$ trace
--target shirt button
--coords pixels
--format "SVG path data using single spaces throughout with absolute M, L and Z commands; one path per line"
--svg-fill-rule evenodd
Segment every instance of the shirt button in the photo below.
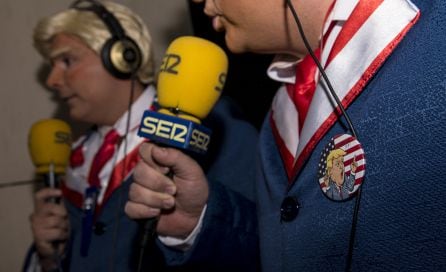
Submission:
M 106 229 L 106 225 L 102 222 L 98 221 L 99 222 L 96 222 L 93 228 L 93 230 L 96 235 L 100 235 L 104 234 Z
M 296 198 L 288 196 L 283 201 L 281 207 L 281 220 L 287 222 L 291 221 L 295 219 L 298 213 L 299 205 Z

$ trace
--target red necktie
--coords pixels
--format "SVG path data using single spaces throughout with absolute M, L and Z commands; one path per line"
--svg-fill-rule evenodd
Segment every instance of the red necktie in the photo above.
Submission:
M 102 145 L 96 154 L 93 160 L 90 171 L 88 181 L 91 186 L 100 187 L 100 183 L 99 174 L 101 170 L 104 166 L 111 158 L 114 154 L 116 145 L 121 137 L 113 128 L 105 137 Z
M 81 166 L 84 162 L 83 149 L 83 144 L 81 144 L 71 152 L 70 161 L 70 166 L 73 168 Z
M 298 112 L 299 120 L 299 132 L 301 131 L 313 96 L 316 88 L 315 74 L 317 70 L 317 66 L 311 56 L 308 54 L 302 61 L 297 64 L 296 69 L 296 80 L 295 84 L 287 85 L 287 89 L 290 94 Z M 315 55 L 319 58 L 320 52 L 319 48 L 315 51 Z

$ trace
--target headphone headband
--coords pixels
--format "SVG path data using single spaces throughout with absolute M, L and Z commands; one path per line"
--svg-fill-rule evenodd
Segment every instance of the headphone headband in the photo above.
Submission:
M 125 32 L 121 25 L 115 16 L 105 8 L 105 6 L 99 2 L 94 0 L 77 0 L 69 7 L 77 10 L 94 12 L 104 23 L 107 27 L 112 35 L 115 36 L 119 39 L 121 39 L 125 36 Z
M 101 51 L 101 58 L 106 69 L 113 75 L 121 79 L 128 79 L 139 69 L 141 62 L 141 52 L 138 46 L 131 38 L 126 35 L 122 26 L 118 20 L 103 4 L 96 0 L 77 0 L 69 7 L 81 11 L 87 11 L 95 13 L 98 18 L 106 25 L 112 37 L 106 41 Z

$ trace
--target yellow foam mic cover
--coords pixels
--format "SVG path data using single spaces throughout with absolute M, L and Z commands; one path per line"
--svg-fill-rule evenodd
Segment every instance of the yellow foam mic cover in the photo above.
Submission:
M 32 161 L 36 168 L 36 173 L 41 174 L 50 173 L 50 165 L 53 164 L 53 171 L 57 174 L 64 174 L 69 159 L 71 148 L 71 129 L 68 124 L 61 120 L 55 119 L 44 119 L 39 121 L 38 121 L 31 126 L 28 137 L 28 147 Z
M 206 117 L 220 96 L 226 79 L 228 63 L 227 57 L 224 51 L 217 45 L 207 40 L 201 38 L 189 36 L 184 36 L 176 39 L 170 44 L 165 53 L 158 77 L 158 102 L 162 108 L 173 109 L 179 111 L 178 117 L 191 120 L 200 123 L 200 120 Z

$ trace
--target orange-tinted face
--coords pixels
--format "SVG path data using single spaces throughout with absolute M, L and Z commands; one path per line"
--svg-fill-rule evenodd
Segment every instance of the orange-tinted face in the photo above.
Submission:
M 70 116 L 76 120 L 101 125 L 113 125 L 117 120 L 126 110 L 128 102 L 128 95 L 129 83 L 115 78 L 106 71 L 99 56 L 76 36 L 65 34 L 57 34 L 53 39 L 51 45 L 51 70 L 46 82 L 49 87 L 57 92 L 60 97 L 69 107 Z
M 232 52 L 279 53 L 284 53 L 299 56 L 307 55 L 307 51 L 298 32 L 296 24 L 292 16 L 290 11 L 286 6 L 284 0 L 197 0 L 194 2 L 205 2 L 205 13 L 209 16 L 213 18 L 213 26 L 216 31 L 225 31 L 225 38 L 227 46 Z M 322 29 L 323 20 L 329 5 L 332 0 L 308 0 L 302 1 L 294 0 L 294 6 L 300 14 L 299 16 L 311 45 L 313 48 L 317 47 Z
M 225 31 L 225 38 L 227 46 L 232 51 L 237 53 L 249 51 L 260 53 L 272 53 L 279 45 L 285 27 L 283 21 L 279 23 L 271 18 L 271 16 L 283 17 L 283 14 L 279 14 L 283 9 L 283 5 L 276 5 L 277 0 L 258 0 L 254 1 L 250 0 L 207 0 L 205 7 L 205 12 L 208 16 L 213 17 L 213 26 L 216 31 Z M 281 29 L 279 33 L 277 26 Z
M 344 169 L 343 156 L 336 158 L 333 159 L 333 165 L 331 171 L 331 178 L 338 186 L 342 186 L 342 185 L 344 182 Z

